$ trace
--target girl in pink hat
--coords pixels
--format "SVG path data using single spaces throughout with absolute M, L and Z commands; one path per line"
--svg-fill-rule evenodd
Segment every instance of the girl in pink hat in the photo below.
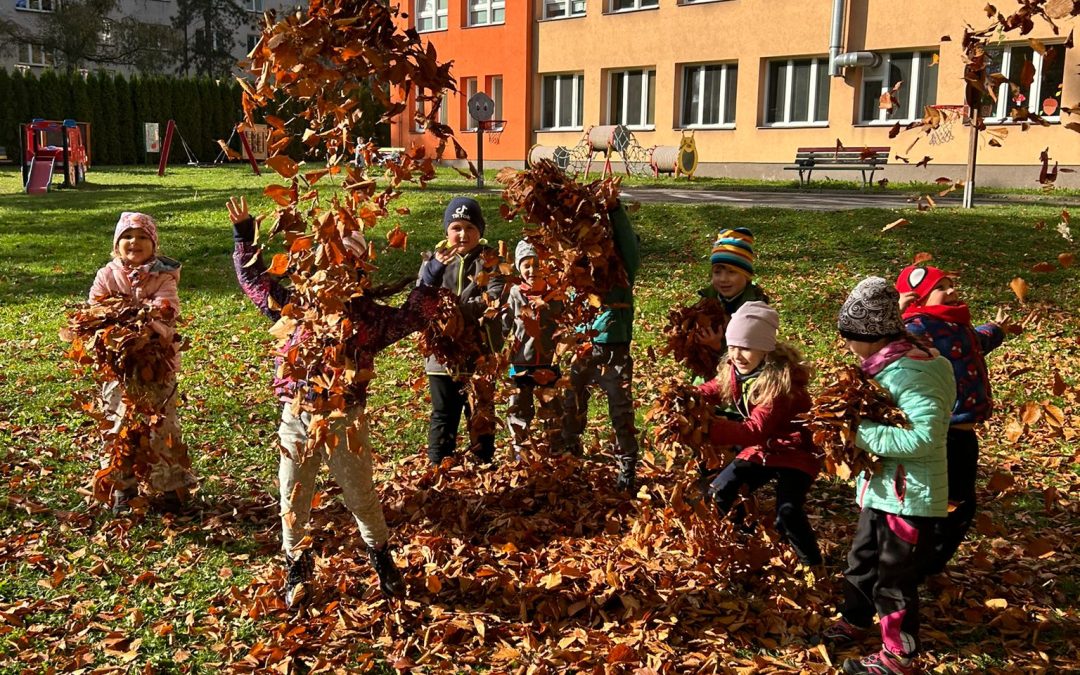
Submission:
M 768 481 L 776 481 L 776 526 L 804 564 L 814 566 L 823 564 L 819 546 L 804 509 L 806 495 L 820 468 L 809 433 L 797 417 L 811 408 L 811 399 L 807 389 L 812 372 L 794 347 L 776 341 L 779 319 L 777 312 L 764 302 L 752 301 L 742 305 L 732 316 L 725 333 L 728 353 L 717 377 L 699 388 L 707 400 L 726 409 L 724 416 L 718 415 L 710 425 L 709 435 L 712 443 L 719 446 L 736 446 L 739 454 L 710 483 L 706 491 L 724 516 L 735 507 L 734 518 L 740 525 L 745 515 L 741 502 Z
M 182 508 L 196 482 L 190 468 L 191 462 L 181 436 L 176 410 L 176 376 L 179 366 L 179 354 L 174 347 L 168 377 L 152 385 L 139 399 L 140 412 L 152 415 L 149 444 L 141 447 L 133 454 L 117 460 L 108 455 L 102 458 L 102 469 L 95 478 L 111 496 L 112 512 L 119 513 L 130 510 L 130 500 L 139 495 L 140 486 L 152 498 L 151 505 L 172 513 Z M 113 238 L 112 260 L 98 271 L 89 294 L 89 304 L 97 304 L 110 297 L 125 297 L 136 303 L 144 303 L 162 310 L 163 319 L 154 324 L 154 329 L 170 343 L 175 334 L 175 322 L 179 312 L 178 285 L 181 264 L 158 253 L 157 223 L 149 215 L 133 212 L 123 212 L 116 225 Z M 123 382 L 113 381 L 103 386 L 102 401 L 107 418 L 115 423 L 105 438 L 110 439 L 119 432 L 133 402 Z

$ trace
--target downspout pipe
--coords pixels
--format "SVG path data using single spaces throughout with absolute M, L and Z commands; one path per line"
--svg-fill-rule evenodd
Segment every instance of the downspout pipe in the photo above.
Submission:
M 845 9 L 845 0 L 833 0 L 829 50 L 829 75 L 832 77 L 837 77 L 841 75 L 841 68 L 837 61 L 837 57 L 841 54 L 843 47 L 843 32 Z
M 882 60 L 880 55 L 874 52 L 864 51 L 839 54 L 832 60 L 839 72 L 841 68 L 854 67 L 867 67 L 871 68 L 879 66 Z

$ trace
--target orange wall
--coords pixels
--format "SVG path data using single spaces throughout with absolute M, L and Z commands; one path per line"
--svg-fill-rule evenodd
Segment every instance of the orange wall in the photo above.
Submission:
M 526 123 L 533 105 L 528 76 L 532 51 L 532 14 L 529 0 L 506 0 L 505 24 L 467 27 L 468 0 L 448 0 L 448 29 L 421 33 L 421 38 L 434 45 L 440 60 L 453 62 L 451 73 L 458 82 L 460 93 L 449 93 L 445 104 L 448 108 L 447 122 L 472 161 L 477 158 L 476 133 L 463 131 L 467 125 L 465 78 L 478 78 L 478 90 L 491 93 L 488 82 L 491 76 L 501 76 L 503 80 L 502 117 L 509 121 L 497 145 L 485 139 L 485 160 L 519 160 L 524 157 L 530 144 L 531 135 Z M 436 144 L 429 135 L 417 134 L 413 128 L 412 117 L 415 102 L 409 101 L 409 112 L 394 122 L 391 128 L 391 145 L 407 147 L 416 143 L 423 143 L 433 148 Z M 414 2 L 410 0 L 397 0 L 403 11 L 411 15 Z M 410 15 L 408 24 L 414 26 L 414 20 Z M 448 159 L 453 159 L 452 150 L 448 150 Z

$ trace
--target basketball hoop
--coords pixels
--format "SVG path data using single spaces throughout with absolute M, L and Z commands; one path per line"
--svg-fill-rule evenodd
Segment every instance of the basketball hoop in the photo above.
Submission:
M 927 122 L 930 126 L 929 141 L 930 145 L 938 145 L 947 143 L 954 140 L 953 125 L 958 122 L 965 125 L 968 121 L 968 105 L 933 105 L 928 107 Z
M 478 121 L 478 129 L 486 133 L 489 142 L 496 145 L 500 143 L 501 135 L 505 127 L 506 121 L 492 119 L 490 120 Z

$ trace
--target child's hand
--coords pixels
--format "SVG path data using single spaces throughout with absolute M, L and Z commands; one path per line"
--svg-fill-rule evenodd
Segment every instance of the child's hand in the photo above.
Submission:
M 907 292 L 900 294 L 899 305 L 900 311 L 903 312 L 918 299 L 918 294 L 915 292 Z
M 460 246 L 449 244 L 448 240 L 442 240 L 436 245 L 435 256 L 438 261 L 445 265 L 449 263 L 453 258 L 457 256 L 460 248 Z
M 1007 313 L 1003 308 L 999 308 L 996 313 L 995 319 L 992 321 L 1006 334 L 1013 332 L 1014 326 Z
M 233 224 L 238 224 L 250 218 L 248 207 L 246 201 L 246 197 L 241 196 L 238 201 L 236 197 L 231 197 L 226 205 L 228 210 L 230 219 Z
M 704 327 L 697 330 L 697 334 L 698 342 L 716 352 L 721 352 L 723 345 L 724 333 L 715 330 L 710 327 Z

